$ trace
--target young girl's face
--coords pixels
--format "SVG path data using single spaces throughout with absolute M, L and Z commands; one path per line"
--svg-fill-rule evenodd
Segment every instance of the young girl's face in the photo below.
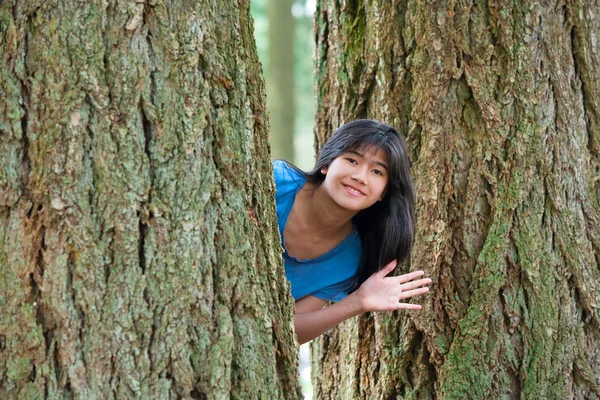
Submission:
M 340 207 L 357 212 L 367 208 L 384 198 L 389 176 L 389 164 L 386 152 L 381 149 L 375 152 L 367 147 L 366 151 L 349 151 L 344 153 L 337 158 L 327 167 L 322 168 L 321 172 L 326 176 L 321 186 Z

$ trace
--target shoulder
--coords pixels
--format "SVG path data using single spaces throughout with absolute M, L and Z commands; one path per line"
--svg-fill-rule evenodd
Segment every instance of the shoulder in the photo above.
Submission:
M 302 173 L 291 165 L 285 160 L 278 159 L 273 161 L 273 167 L 275 178 L 303 177 Z
M 302 173 L 298 170 L 293 167 L 283 160 L 274 160 L 273 163 L 274 178 L 277 192 L 287 191 L 290 189 L 299 188 L 304 184 L 306 180 Z
M 272 162 L 273 166 L 274 178 L 276 183 L 280 181 L 285 178 L 288 173 L 287 172 L 288 166 L 287 166 L 285 161 L 281 160 L 275 160 Z
M 300 171 L 298 171 L 283 160 L 274 160 L 273 164 L 275 187 L 276 188 L 275 197 L 276 208 L 280 231 L 280 234 L 283 234 L 283 230 L 297 193 L 304 184 L 306 180 Z

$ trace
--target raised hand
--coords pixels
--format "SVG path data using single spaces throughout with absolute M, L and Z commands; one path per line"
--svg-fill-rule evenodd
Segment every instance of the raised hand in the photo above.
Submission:
M 412 309 L 416 310 L 421 309 L 421 305 L 401 302 L 403 300 L 421 294 L 427 293 L 430 289 L 424 286 L 431 283 L 431 279 L 426 278 L 414 280 L 424 275 L 424 271 L 417 271 L 398 276 L 387 277 L 395 268 L 397 264 L 395 259 L 383 268 L 369 277 L 360 287 L 356 292 L 358 298 L 360 303 L 360 308 L 364 311 L 390 311 L 400 309 Z

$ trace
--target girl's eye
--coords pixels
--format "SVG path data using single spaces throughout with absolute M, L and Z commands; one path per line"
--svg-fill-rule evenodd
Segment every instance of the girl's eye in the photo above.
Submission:
M 383 176 L 383 173 L 379 170 L 376 169 L 371 171 L 373 172 L 377 175 Z
M 352 158 L 346 158 L 349 163 L 353 164 L 357 164 L 356 160 L 355 160 Z

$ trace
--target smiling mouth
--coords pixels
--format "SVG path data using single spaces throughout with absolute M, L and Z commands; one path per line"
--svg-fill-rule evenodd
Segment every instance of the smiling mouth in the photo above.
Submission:
M 344 187 L 348 193 L 352 194 L 351 195 L 359 197 L 366 196 L 366 194 L 359 190 L 351 186 L 345 185 L 344 186 Z

